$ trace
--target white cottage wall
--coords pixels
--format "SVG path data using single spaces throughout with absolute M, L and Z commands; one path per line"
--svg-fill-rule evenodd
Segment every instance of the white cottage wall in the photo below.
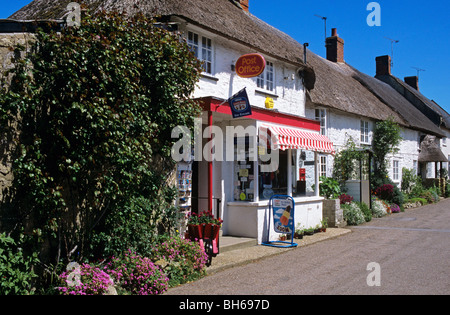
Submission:
M 220 98 L 227 99 L 242 89 L 246 88 L 251 105 L 256 107 L 265 108 L 265 102 L 267 97 L 274 99 L 274 110 L 284 113 L 304 117 L 305 115 L 305 91 L 302 80 L 299 76 L 297 70 L 294 66 L 275 60 L 269 57 L 265 56 L 266 60 L 272 62 L 274 66 L 274 91 L 265 90 L 257 87 L 257 78 L 240 78 L 231 68 L 236 62 L 241 55 L 252 53 L 257 53 L 254 50 L 215 35 L 206 33 L 203 31 L 202 35 L 212 39 L 213 47 L 213 75 L 203 74 L 194 93 L 193 97 L 198 98 L 212 96 Z M 195 28 L 193 32 L 201 32 Z
M 326 134 L 330 140 L 334 143 L 337 152 L 345 147 L 349 139 L 353 139 L 357 146 L 361 146 L 361 120 L 369 121 L 369 143 L 372 143 L 373 137 L 373 132 L 376 122 L 368 118 L 359 116 L 330 109 L 326 109 Z M 390 161 L 389 170 L 389 177 L 393 180 L 394 176 L 393 161 L 399 161 L 399 179 L 394 181 L 397 185 L 401 185 L 402 168 L 414 169 L 414 161 L 418 161 L 419 149 L 419 132 L 415 130 L 405 128 L 401 128 L 401 134 L 402 140 L 399 146 L 399 151 L 395 154 L 388 155 Z M 328 156 L 327 161 L 327 175 L 331 177 L 333 170 L 334 156 Z M 315 119 L 315 109 L 319 107 L 306 106 L 306 117 L 310 119 Z M 450 148 L 443 153 L 450 155 Z

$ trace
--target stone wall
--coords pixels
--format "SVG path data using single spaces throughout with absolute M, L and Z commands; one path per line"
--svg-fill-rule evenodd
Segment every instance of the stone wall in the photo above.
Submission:
M 333 199 L 331 200 L 327 199 L 323 201 L 323 218 L 327 218 L 328 224 L 329 227 L 334 228 L 341 228 L 347 225 L 344 219 L 343 213 L 343 209 L 341 209 L 340 204 L 340 200 L 338 199 Z
M 14 67 L 13 60 L 19 58 L 20 54 L 15 49 L 16 45 L 22 45 L 28 50 L 30 46 L 29 41 L 33 39 L 34 35 L 27 33 L 0 33 L 0 76 L 3 75 L 3 72 Z M 13 178 L 12 171 L 12 153 L 14 150 L 15 141 L 14 143 L 15 134 L 7 134 L 3 131 L 1 131 L 0 142 L 0 200 L 2 200 L 7 188 L 11 186 Z M 1 128 L 6 126 L 0 126 Z

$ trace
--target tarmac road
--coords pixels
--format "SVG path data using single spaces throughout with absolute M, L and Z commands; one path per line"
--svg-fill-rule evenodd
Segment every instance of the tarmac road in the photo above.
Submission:
M 351 227 L 352 232 L 339 237 L 296 249 L 243 266 L 232 268 L 204 278 L 198 281 L 168 290 L 167 295 L 330 295 L 444 295 L 450 295 L 450 198 L 439 203 L 410 210 L 403 213 L 390 215 L 356 227 Z

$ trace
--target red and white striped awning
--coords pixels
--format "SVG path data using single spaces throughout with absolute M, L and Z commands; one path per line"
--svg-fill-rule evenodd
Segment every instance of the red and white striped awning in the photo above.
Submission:
M 287 127 L 282 127 L 271 125 L 264 125 L 259 129 L 267 134 L 268 129 L 272 135 L 272 149 L 279 149 L 284 151 L 288 149 L 299 149 L 317 152 L 327 154 L 335 154 L 334 144 L 326 136 L 315 133 L 309 132 Z

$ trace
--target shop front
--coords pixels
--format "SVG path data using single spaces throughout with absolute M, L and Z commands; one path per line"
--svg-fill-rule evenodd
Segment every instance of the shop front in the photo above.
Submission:
M 319 155 L 334 154 L 334 147 L 327 137 L 321 135 L 319 122 L 262 108 L 252 107 L 251 115 L 239 118 L 233 118 L 229 104 L 220 99 L 209 97 L 200 99 L 203 109 L 200 141 L 195 142 L 197 151 L 194 162 L 187 173 L 191 180 L 192 190 L 190 208 L 193 212 L 211 211 L 214 215 L 223 219 L 223 235 L 254 238 L 260 243 L 277 239 L 279 235 L 270 229 L 269 199 L 275 195 L 285 195 L 293 197 L 295 202 L 295 225 L 305 228 L 319 225 L 322 219 L 322 206 L 323 198 L 319 196 Z M 185 179 L 179 179 L 185 184 Z

